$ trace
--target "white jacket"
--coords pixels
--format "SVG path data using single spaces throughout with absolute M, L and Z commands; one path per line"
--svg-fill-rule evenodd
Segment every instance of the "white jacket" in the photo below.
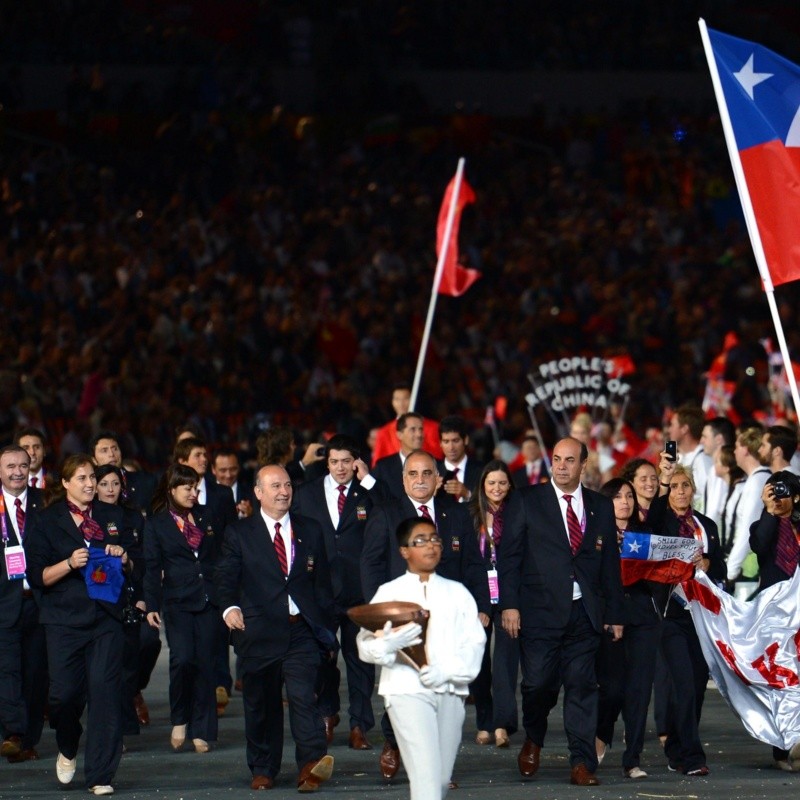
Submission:
M 380 637 L 362 628 L 356 638 L 361 660 L 382 666 L 378 692 L 384 698 L 399 694 L 415 694 L 433 691 L 467 695 L 469 683 L 478 675 L 486 643 L 486 635 L 478 617 L 477 605 L 469 592 L 461 583 L 434 574 L 425 582 L 415 574 L 408 572 L 401 576 L 380 586 L 370 603 L 393 601 L 415 602 L 430 612 L 425 641 L 428 664 L 441 668 L 448 681 L 434 690 L 425 688 L 420 681 L 417 670 L 398 659 L 395 652 L 387 652 Z

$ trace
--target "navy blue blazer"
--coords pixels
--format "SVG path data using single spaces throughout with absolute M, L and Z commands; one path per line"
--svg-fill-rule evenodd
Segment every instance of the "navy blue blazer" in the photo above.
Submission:
M 252 516 L 238 521 L 226 529 L 221 559 L 216 570 L 217 593 L 221 612 L 234 605 L 242 609 L 246 630 L 232 632 L 232 640 L 237 654 L 267 664 L 284 658 L 288 652 L 290 641 L 289 595 L 291 596 L 322 648 L 328 651 L 335 649 L 336 639 L 333 630 L 334 605 L 330 579 L 330 571 L 321 527 L 315 520 L 295 514 L 290 515 L 293 538 L 294 555 L 288 577 L 282 573 L 270 535 L 261 513 L 258 509 Z
M 375 505 L 391 496 L 383 483 L 378 480 L 370 491 L 366 491 L 356 477 L 352 481 L 338 525 L 335 529 L 327 506 L 324 487 L 325 476 L 301 485 L 296 489 L 293 500 L 292 511 L 318 521 L 323 532 L 326 552 L 330 564 L 333 595 L 339 612 L 365 602 L 360 577 L 360 560 L 367 521 Z
M 34 525 L 24 539 L 28 566 L 28 578 L 40 609 L 39 619 L 42 624 L 54 624 L 70 627 L 88 627 L 95 623 L 98 607 L 120 620 L 125 601 L 125 590 L 121 594 L 116 605 L 105 601 L 96 601 L 89 598 L 83 573 L 75 569 L 52 586 L 45 587 L 42 576 L 44 569 L 68 558 L 79 547 L 85 547 L 83 536 L 66 506 L 63 500 L 50 505 L 35 516 Z M 117 544 L 128 550 L 134 545 L 129 529 L 125 527 L 124 508 L 94 500 L 91 514 L 104 531 L 104 540 L 90 543 L 90 547 L 104 547 L 109 544 Z
M 10 628 L 14 626 L 19 618 L 22 609 L 23 591 L 23 581 L 19 579 L 9 580 L 6 573 L 5 558 L 0 558 L 0 628 Z M 30 531 L 33 526 L 35 516 L 43 507 L 42 491 L 38 489 L 29 487 L 27 491 L 25 510 L 26 517 L 25 524 L 26 531 Z M 14 508 L 5 510 L 6 520 L 6 527 L 9 539 L 8 546 L 16 546 L 20 544 L 11 521 L 10 513 L 16 513 Z M 22 537 L 25 538 L 25 530 Z
M 586 521 L 586 529 L 580 546 L 573 557 L 557 496 L 551 483 L 520 488 L 509 496 L 505 512 L 503 537 L 498 556 L 498 573 L 501 609 L 517 609 L 521 616 L 521 626 L 565 630 L 570 618 L 574 581 L 580 586 L 584 607 L 596 631 L 602 632 L 604 624 L 624 624 L 625 618 L 615 520 L 612 500 L 582 487 Z
M 161 612 L 166 604 L 188 611 L 201 612 L 208 602 L 216 606 L 216 593 L 214 585 L 214 574 L 220 553 L 219 533 L 209 524 L 205 507 L 197 505 L 192 513 L 196 525 L 205 533 L 196 556 L 169 511 L 164 510 L 148 518 L 145 523 L 144 536 L 145 569 L 144 580 L 144 599 L 148 612 Z
M 448 496 L 438 497 L 434 501 L 437 531 L 443 540 L 443 550 L 437 573 L 443 577 L 462 582 L 471 592 L 481 608 L 483 592 L 488 593 L 488 586 L 473 526 L 466 504 L 458 504 Z M 361 578 L 365 598 L 369 601 L 374 595 L 380 585 L 400 576 L 406 572 L 406 563 L 400 554 L 396 538 L 396 532 L 399 522 L 419 515 L 416 507 L 404 493 L 402 500 L 391 499 L 376 506 L 367 522 L 364 545 L 361 557 Z
M 399 453 L 380 458 L 371 471 L 374 478 L 381 481 L 391 494 L 394 497 L 401 501 L 406 495 L 402 475 L 403 463 Z

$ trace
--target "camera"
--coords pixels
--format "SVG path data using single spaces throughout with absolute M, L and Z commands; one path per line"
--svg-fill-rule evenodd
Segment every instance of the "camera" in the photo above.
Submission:
M 130 626 L 138 625 L 144 621 L 145 617 L 145 613 L 135 605 L 134 594 L 134 589 L 130 584 L 125 587 L 126 599 L 126 603 L 122 610 L 122 621 L 123 625 Z
M 789 486 L 783 481 L 779 481 L 772 484 L 772 494 L 774 499 L 779 499 L 788 498 L 792 495 Z
M 666 456 L 669 461 L 673 462 L 677 461 L 677 442 L 674 440 L 668 440 L 665 444 L 665 448 Z

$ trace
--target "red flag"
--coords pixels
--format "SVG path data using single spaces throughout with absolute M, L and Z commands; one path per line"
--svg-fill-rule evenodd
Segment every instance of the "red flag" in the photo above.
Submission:
M 444 260 L 444 265 L 438 293 L 454 297 L 461 296 L 482 275 L 479 271 L 463 267 L 458 262 L 458 238 L 460 218 L 464 208 L 469 204 L 475 202 L 477 196 L 465 179 L 462 179 L 450 238 Z M 451 204 L 455 178 L 448 184 L 440 210 L 437 226 L 437 243 L 436 247 L 437 257 L 440 256 L 448 214 Z

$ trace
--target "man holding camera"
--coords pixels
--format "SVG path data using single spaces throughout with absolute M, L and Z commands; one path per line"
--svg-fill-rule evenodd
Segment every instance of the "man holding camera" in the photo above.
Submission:
M 800 558 L 800 544 L 797 539 L 800 534 L 800 478 L 787 470 L 781 470 L 771 475 L 764 486 L 762 493 L 763 510 L 759 519 L 750 528 L 749 545 L 758 558 L 760 578 L 758 591 L 762 591 L 770 586 L 793 577 Z M 800 747 L 796 744 L 790 752 L 773 746 L 773 757 L 778 768 L 788 772 L 800 771 Z

